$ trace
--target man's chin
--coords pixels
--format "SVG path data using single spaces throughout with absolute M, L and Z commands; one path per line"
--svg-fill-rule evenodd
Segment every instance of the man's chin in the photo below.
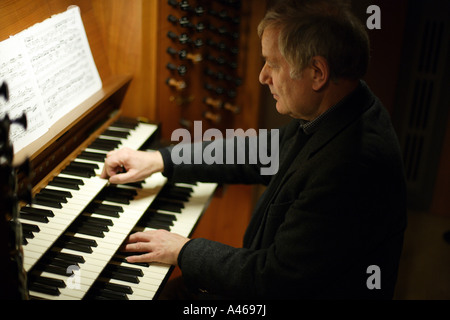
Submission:
M 283 105 L 282 106 L 278 100 L 276 104 L 276 109 L 279 114 L 284 115 L 289 115 L 289 113 Z

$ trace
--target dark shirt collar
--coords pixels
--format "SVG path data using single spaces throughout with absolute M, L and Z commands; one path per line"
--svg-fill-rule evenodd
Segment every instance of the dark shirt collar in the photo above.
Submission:
M 300 119 L 300 126 L 303 130 L 306 135 L 311 135 L 316 132 L 319 128 L 323 121 L 332 116 L 333 113 L 335 109 L 338 109 L 341 104 L 342 103 L 337 103 L 313 120 L 309 121 L 304 120 Z
M 334 113 L 342 107 L 348 99 L 349 96 L 353 95 L 353 93 L 357 91 L 362 85 L 361 82 L 360 83 L 356 89 L 336 104 L 331 107 L 323 113 L 313 120 L 310 121 L 299 119 L 300 125 L 300 127 L 306 135 L 311 135 L 316 132 L 324 121 L 325 120 L 332 117 Z

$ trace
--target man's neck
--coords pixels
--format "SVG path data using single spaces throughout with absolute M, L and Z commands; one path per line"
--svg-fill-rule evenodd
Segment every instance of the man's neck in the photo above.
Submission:
M 318 116 L 326 111 L 338 103 L 354 91 L 358 86 L 360 82 L 357 80 L 339 79 L 336 81 L 330 81 L 327 86 L 324 93 L 319 109 Z

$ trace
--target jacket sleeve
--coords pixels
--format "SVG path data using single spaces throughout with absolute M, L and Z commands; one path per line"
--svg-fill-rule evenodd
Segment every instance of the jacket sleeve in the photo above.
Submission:
M 283 138 L 286 134 L 287 128 L 268 130 L 266 135 L 262 130 L 258 136 L 236 136 L 232 138 L 186 144 L 179 144 L 158 150 L 162 153 L 164 164 L 164 170 L 163 175 L 172 181 L 183 182 L 211 182 L 235 184 L 267 184 L 278 169 L 279 161 L 279 151 Z

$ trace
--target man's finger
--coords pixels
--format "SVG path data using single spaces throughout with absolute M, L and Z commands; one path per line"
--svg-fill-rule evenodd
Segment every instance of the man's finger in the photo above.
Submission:
M 152 257 L 152 253 L 145 253 L 147 254 L 137 255 L 126 257 L 127 262 L 132 263 L 147 262 L 151 262 L 153 261 Z
M 149 242 L 151 238 L 151 232 L 149 231 L 145 232 L 137 232 L 132 234 L 127 238 L 126 243 L 145 242 Z
M 115 184 L 123 184 L 129 182 L 131 179 L 132 173 L 128 172 L 124 173 L 116 173 L 110 176 L 109 179 L 110 183 Z
M 125 244 L 122 248 L 123 251 L 128 252 L 150 252 L 151 250 L 149 246 L 149 242 L 138 242 L 134 243 L 131 243 Z

